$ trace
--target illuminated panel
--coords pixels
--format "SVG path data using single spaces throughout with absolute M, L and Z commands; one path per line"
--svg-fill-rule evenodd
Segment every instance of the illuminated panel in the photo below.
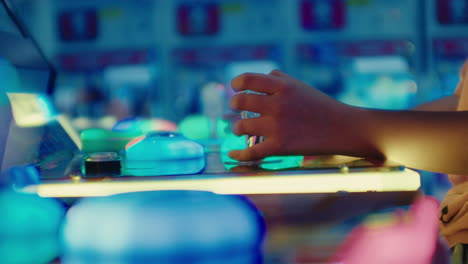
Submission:
M 44 197 L 72 197 L 105 196 L 123 193 L 159 190 L 193 190 L 208 191 L 220 194 L 270 194 L 293 193 L 333 193 L 341 191 L 350 192 L 363 192 L 374 191 L 379 192 L 388 191 L 416 191 L 420 186 L 420 178 L 418 173 L 408 169 L 397 171 L 368 171 L 364 172 L 308 174 L 292 174 L 276 176 L 260 176 L 201 178 L 191 178 L 119 181 L 106 179 L 106 182 L 88 182 L 46 183 L 39 185 L 26 187 L 25 192 L 35 192 Z
M 21 127 L 32 127 L 41 126 L 53 120 L 55 116 L 52 105 L 45 95 L 24 93 L 7 93 L 11 103 L 14 118 L 17 125 Z

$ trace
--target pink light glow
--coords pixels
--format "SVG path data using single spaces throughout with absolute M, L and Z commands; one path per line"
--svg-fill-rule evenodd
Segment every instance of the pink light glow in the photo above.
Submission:
M 155 117 L 152 121 L 152 130 L 157 131 L 171 131 L 173 132 L 178 130 L 178 129 L 177 125 L 173 122 L 167 120 L 156 118 Z
M 338 250 L 337 253 L 333 259 L 333 263 L 360 264 L 369 264 L 374 263 L 387 264 L 399 263 L 428 264 L 432 263 L 432 258 L 436 249 L 436 245 L 438 236 L 438 216 L 439 204 L 437 200 L 431 197 L 426 196 L 419 199 L 413 204 L 408 212 L 398 212 L 393 214 L 394 222 L 385 226 L 373 227 L 362 225 L 353 230 Z
M 126 150 L 128 149 L 139 142 L 145 139 L 147 137 L 145 136 L 141 136 L 136 138 L 135 138 L 128 143 L 127 144 L 125 148 Z

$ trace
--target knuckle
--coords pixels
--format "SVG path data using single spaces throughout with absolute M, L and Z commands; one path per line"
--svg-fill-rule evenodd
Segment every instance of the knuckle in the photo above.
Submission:
M 252 83 L 255 77 L 253 74 L 249 73 L 243 73 L 241 76 L 241 77 L 243 81 L 242 84 L 243 82 L 244 87 L 249 87 Z
M 238 75 L 238 76 L 231 80 L 231 86 L 236 90 L 242 90 L 246 87 L 247 83 L 251 77 L 251 74 L 249 73 L 245 73 Z
M 272 75 L 276 75 L 275 76 L 281 75 L 281 71 L 277 70 L 279 69 L 275 69 L 273 70 L 268 74 Z

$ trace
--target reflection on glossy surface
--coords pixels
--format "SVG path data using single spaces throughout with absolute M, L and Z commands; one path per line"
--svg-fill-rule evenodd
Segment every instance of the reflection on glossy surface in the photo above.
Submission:
M 113 126 L 112 130 L 120 132 L 132 132 L 145 134 L 154 131 L 177 131 L 177 125 L 170 121 L 158 118 L 145 119 L 141 118 L 130 118 L 128 119 L 120 120 Z
M 233 159 L 228 156 L 229 151 L 234 150 L 245 149 L 247 146 L 247 142 L 245 136 L 237 136 L 233 134 L 229 134 L 225 139 L 221 145 L 221 158 L 226 170 L 230 171 L 234 168 L 238 166 L 244 167 L 249 164 L 243 162 L 239 162 Z M 256 166 L 268 170 L 280 170 L 290 168 L 296 168 L 301 167 L 303 156 L 275 156 L 273 157 L 268 157 L 264 159 L 260 162 L 256 164 L 250 164 L 253 166 L 254 170 Z
M 54 200 L 42 198 L 35 195 L 17 193 L 9 190 L 0 190 L 0 263 L 46 263 L 58 256 L 59 252 L 58 233 L 64 213 L 64 209 Z
M 171 175 L 180 174 L 194 174 L 200 172 L 205 166 L 204 148 L 199 144 L 186 138 L 180 134 L 175 132 L 161 132 L 150 133 L 143 138 L 140 138 L 127 144 L 125 153 L 126 157 L 123 173 L 126 175 L 139 176 Z
M 64 263 L 236 263 L 256 263 L 264 237 L 264 227 L 263 220 L 253 205 L 244 198 L 236 196 L 224 196 L 206 192 L 184 191 L 163 191 L 121 194 L 116 196 L 83 199 L 69 210 L 64 227 Z
M 11 104 L 14 118 L 17 125 L 21 127 L 34 127 L 44 125 L 54 119 L 55 115 L 52 105 L 45 95 L 28 93 L 6 93 L 9 99 Z

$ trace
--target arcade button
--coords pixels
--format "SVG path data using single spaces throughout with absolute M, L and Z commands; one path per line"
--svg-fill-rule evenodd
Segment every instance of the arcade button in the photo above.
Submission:
M 207 116 L 201 115 L 190 115 L 181 121 L 179 125 L 179 131 L 186 137 L 193 140 L 200 141 L 207 140 L 214 137 L 221 139 L 225 138 L 227 134 L 226 130 L 229 126 L 228 122 L 222 119 L 218 119 L 214 122 L 216 126 L 214 129 L 212 128 L 213 124 Z
M 60 229 L 65 212 L 64 208 L 60 203 L 55 200 L 43 198 L 32 194 L 18 193 L 8 189 L 2 189 L 0 192 L 0 263 L 5 264 L 11 264 L 48 263 L 59 255 L 60 248 L 59 237 Z
M 165 132 L 162 131 L 149 133 L 145 136 L 135 139 L 126 145 L 125 160 L 123 168 L 123 174 L 133 176 L 149 176 L 166 175 L 193 174 L 198 173 L 205 168 L 205 155 L 203 147 L 198 143 L 186 138 L 177 132 Z
M 66 217 L 62 239 L 64 251 L 63 263 L 228 263 L 260 263 L 262 245 L 265 233 L 264 221 L 255 207 L 245 197 L 220 195 L 208 192 L 194 191 L 158 191 L 152 192 L 128 193 L 105 197 L 95 197 L 83 199 L 71 208 Z
M 121 159 L 117 152 L 98 152 L 96 153 L 92 153 L 85 156 L 84 161 L 84 176 L 87 177 L 114 176 L 118 176 L 121 172 Z

